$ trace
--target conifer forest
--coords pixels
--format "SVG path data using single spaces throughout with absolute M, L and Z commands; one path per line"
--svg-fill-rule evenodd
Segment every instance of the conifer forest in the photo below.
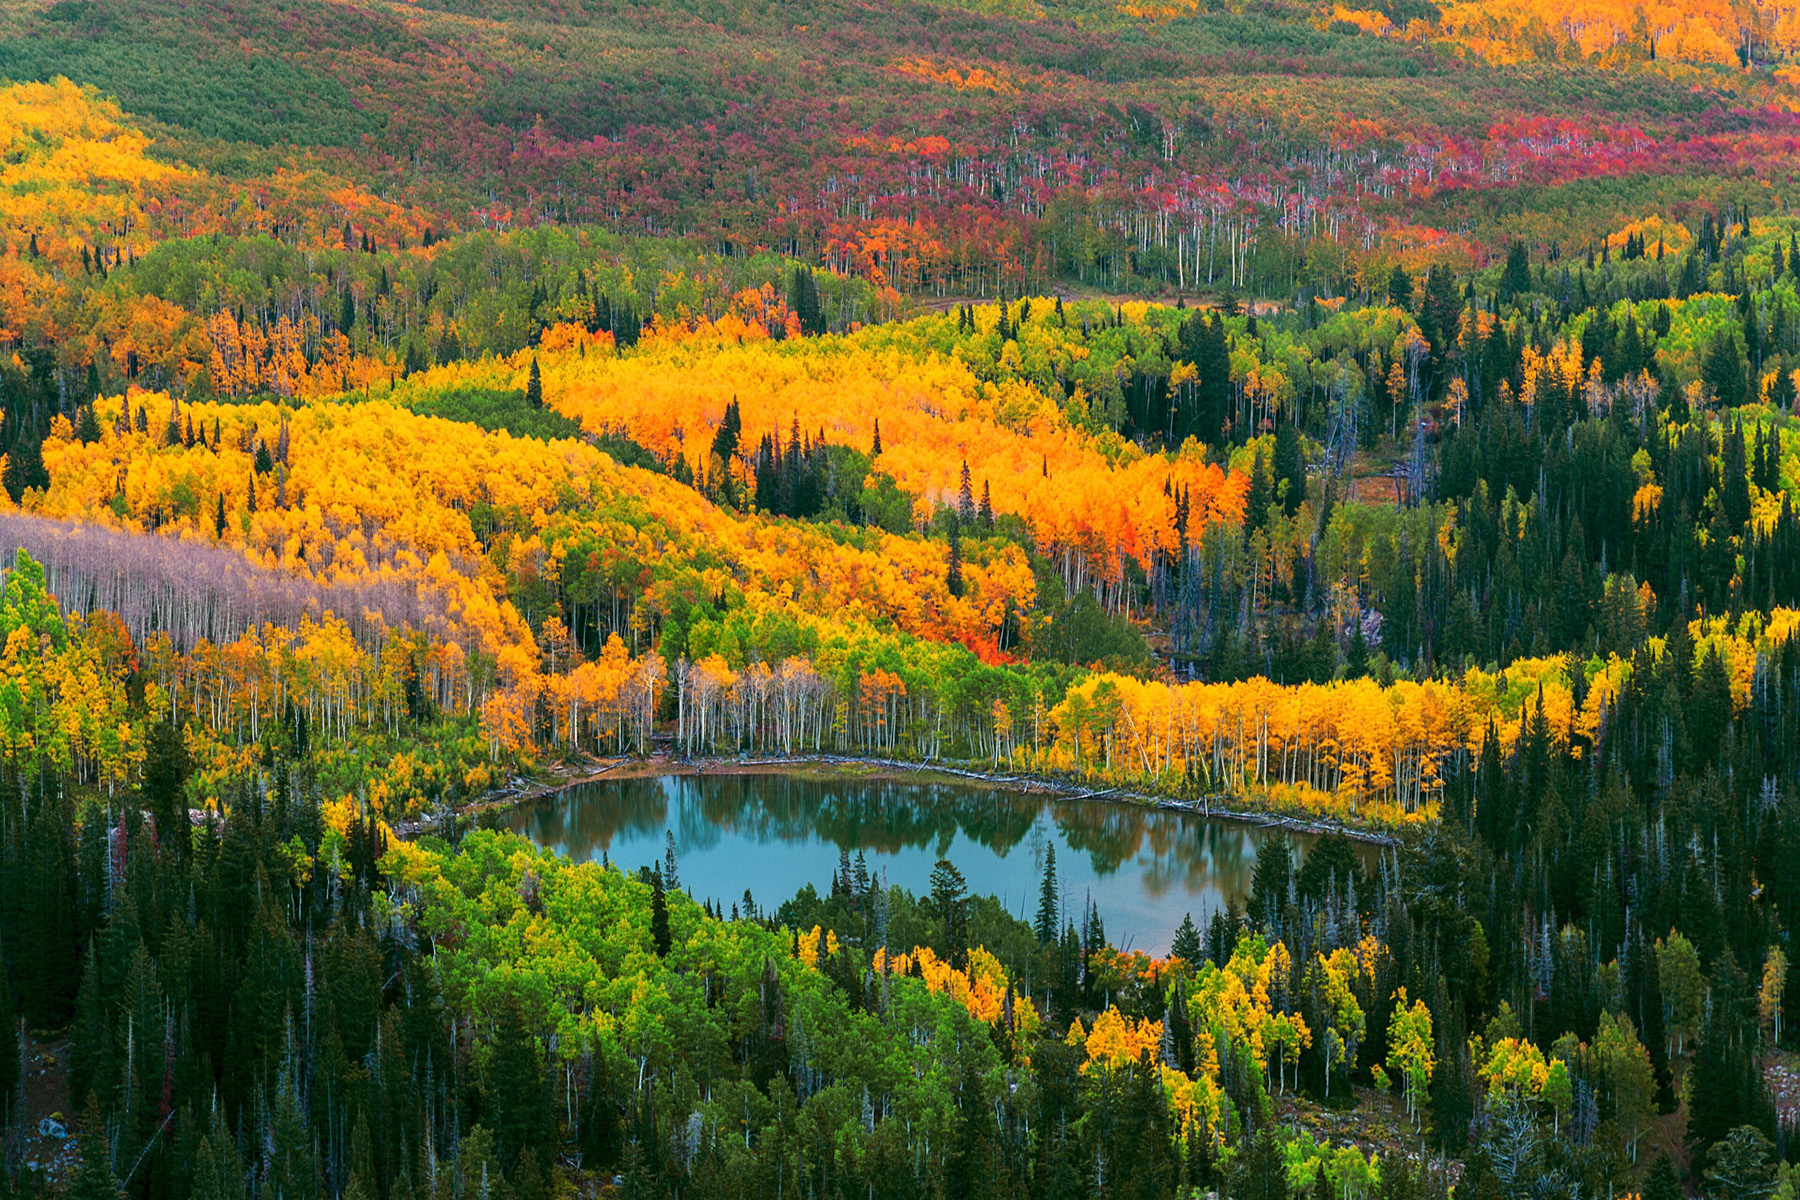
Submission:
M 0 0 L 0 1200 L 1795 1200 L 1800 1163 L 1800 0 Z

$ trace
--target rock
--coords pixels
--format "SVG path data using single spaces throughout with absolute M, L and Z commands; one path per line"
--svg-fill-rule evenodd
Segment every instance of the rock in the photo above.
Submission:
M 53 1117 L 44 1117 L 38 1124 L 38 1133 L 40 1137 L 62 1140 L 68 1138 L 68 1131 L 64 1124 Z

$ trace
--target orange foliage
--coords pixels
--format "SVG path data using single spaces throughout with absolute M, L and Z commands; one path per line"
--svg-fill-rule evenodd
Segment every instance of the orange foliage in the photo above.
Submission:
M 761 310 L 687 328 L 661 326 L 628 357 L 538 353 L 546 403 L 596 433 L 620 429 L 659 455 L 683 457 L 699 477 L 724 468 L 710 461 L 712 437 L 731 401 L 739 403 L 747 443 L 765 432 L 785 433 L 793 423 L 834 443 L 870 447 L 879 421 L 883 452 L 873 466 L 930 506 L 955 503 L 965 460 L 977 493 L 988 487 L 994 510 L 1028 518 L 1042 550 L 1083 553 L 1101 577 L 1116 581 L 1128 559 L 1148 567 L 1158 552 L 1174 551 L 1179 540 L 1166 487 L 1185 489 L 1191 498 L 1193 530 L 1207 522 L 1240 520 L 1247 481 L 1205 462 L 1194 447 L 1174 455 L 1146 454 L 1127 444 L 1105 448 L 1069 422 L 1055 403 L 1026 382 L 984 383 L 961 362 L 868 350 L 858 337 L 772 342 Z M 532 360 L 523 353 L 502 364 L 458 364 L 413 376 L 408 385 L 425 389 L 474 384 L 523 387 Z M 996 599 L 990 591 L 978 604 L 987 615 Z M 860 585 L 843 602 L 867 594 Z

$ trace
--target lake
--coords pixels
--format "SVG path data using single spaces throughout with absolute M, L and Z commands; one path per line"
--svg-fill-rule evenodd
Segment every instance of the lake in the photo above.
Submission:
M 1007 909 L 1029 921 L 1036 911 L 1046 848 L 1054 844 L 1065 912 L 1081 911 L 1089 898 L 1097 904 L 1113 945 L 1164 955 L 1185 912 L 1203 929 L 1217 907 L 1248 898 L 1258 847 L 1278 838 L 1290 844 L 1298 863 L 1312 840 L 1308 835 L 1101 800 L 1062 799 L 984 786 L 883 780 L 826 780 L 769 774 L 646 777 L 595 782 L 557 792 L 493 816 L 491 823 L 577 860 L 606 858 L 627 871 L 662 860 L 668 833 L 674 837 L 682 886 L 698 900 L 718 900 L 727 911 L 748 890 L 759 905 L 774 908 L 809 882 L 826 892 L 842 851 L 863 854 L 875 875 L 922 895 L 938 857 L 951 860 L 967 878 L 971 892 L 998 896 Z

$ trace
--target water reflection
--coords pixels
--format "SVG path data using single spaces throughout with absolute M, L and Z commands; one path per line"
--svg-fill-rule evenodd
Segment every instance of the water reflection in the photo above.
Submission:
M 1184 912 L 1203 925 L 1217 907 L 1248 896 L 1259 843 L 1285 837 L 1300 855 L 1310 839 L 1286 833 L 1105 801 L 1054 799 L 983 787 L 895 781 L 825 781 L 776 775 L 657 776 L 602 782 L 551 795 L 500 815 L 494 822 L 578 860 L 607 856 L 627 870 L 661 859 L 669 832 L 675 837 L 683 886 L 695 896 L 732 903 L 748 889 L 760 904 L 776 905 L 808 882 L 825 889 L 843 851 L 865 854 L 871 869 L 915 892 L 924 891 L 935 859 L 947 856 L 964 872 L 973 891 L 998 896 L 1010 911 L 1030 919 L 1036 908 L 1046 846 L 1055 845 L 1065 907 L 1096 902 L 1114 943 L 1163 954 Z

